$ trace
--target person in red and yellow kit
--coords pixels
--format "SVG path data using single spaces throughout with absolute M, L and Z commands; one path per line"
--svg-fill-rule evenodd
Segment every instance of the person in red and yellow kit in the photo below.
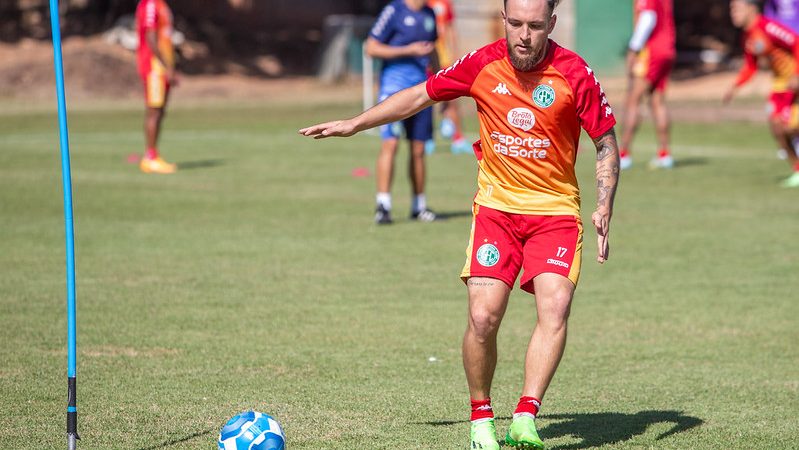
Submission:
M 315 125 L 299 130 L 302 135 L 318 138 L 345 136 L 406 117 L 437 102 L 469 96 L 476 102 L 482 137 L 473 147 L 478 160 L 478 189 L 473 208 L 474 215 L 466 263 L 461 275 L 468 288 L 469 318 L 463 341 L 463 359 L 471 400 L 471 448 L 498 450 L 490 390 L 497 359 L 497 333 L 508 303 L 510 292 L 522 268 L 521 288 L 535 295 L 538 320 L 526 353 L 524 385 L 505 442 L 512 447 L 543 449 L 533 420 L 565 349 L 567 320 L 580 269 L 582 246 L 582 227 L 579 216 L 580 196 L 574 168 L 581 130 L 585 130 L 597 146 L 597 207 L 591 218 L 597 232 L 598 262 L 603 263 L 609 256 L 608 234 L 619 173 L 619 157 L 612 110 L 592 69 L 579 56 L 548 39 L 556 23 L 555 8 L 558 0 L 506 0 L 503 14 L 506 38 L 472 52 L 424 82 L 399 92 L 354 118 Z
M 799 35 L 781 24 L 763 16 L 760 11 L 760 3 L 755 0 L 733 0 L 730 4 L 731 17 L 734 25 L 744 30 L 744 52 L 745 62 L 735 83 L 724 95 L 724 102 L 729 103 L 738 88 L 750 80 L 758 68 L 758 59 L 762 60 L 771 70 L 773 75 L 772 93 L 769 99 L 769 123 L 774 138 L 781 147 L 789 149 L 793 148 L 792 141 L 799 131 L 799 105 L 797 105 L 797 91 L 799 91 Z M 793 168 L 793 174 L 781 183 L 785 187 L 799 187 L 799 158 L 795 152 L 786 152 L 789 162 Z
M 670 142 L 670 123 L 669 114 L 665 99 L 665 90 L 676 56 L 676 33 L 673 14 L 672 0 L 635 0 L 634 8 L 636 20 L 635 29 L 628 48 L 627 63 L 630 80 L 626 101 L 625 117 L 621 140 L 621 168 L 626 169 L 632 166 L 631 146 L 639 124 L 638 112 L 641 101 L 645 95 L 650 94 L 652 114 L 655 124 L 659 149 L 657 156 L 650 163 L 651 168 L 669 169 L 673 167 L 674 163 L 669 150 Z
M 173 44 L 171 40 L 172 34 L 172 14 L 165 0 L 140 0 L 136 12 L 136 20 L 139 39 L 139 47 L 137 52 L 139 72 L 144 85 L 146 108 L 144 127 L 146 146 L 146 150 L 139 167 L 143 172 L 168 174 L 176 172 L 176 165 L 168 163 L 160 157 L 157 146 L 159 136 L 171 87 L 176 86 L 177 82 Z
M 447 67 L 454 63 L 454 59 L 458 54 L 458 41 L 454 23 L 455 16 L 451 0 L 428 0 L 428 5 L 435 12 L 438 37 L 436 44 L 440 67 Z M 461 118 L 457 102 L 442 102 L 441 107 L 442 118 L 440 129 L 442 136 L 452 140 L 451 147 L 451 153 L 471 153 L 471 144 L 463 137 Z

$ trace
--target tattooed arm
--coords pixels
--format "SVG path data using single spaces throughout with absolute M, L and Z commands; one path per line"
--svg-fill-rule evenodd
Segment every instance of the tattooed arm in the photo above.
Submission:
M 605 262 L 609 256 L 609 245 L 608 241 L 609 227 L 613 209 L 613 205 L 619 177 L 619 153 L 615 130 L 611 130 L 594 140 L 597 151 L 596 175 L 597 183 L 597 208 L 592 217 L 592 221 L 597 231 L 598 256 L 597 260 L 600 264 Z

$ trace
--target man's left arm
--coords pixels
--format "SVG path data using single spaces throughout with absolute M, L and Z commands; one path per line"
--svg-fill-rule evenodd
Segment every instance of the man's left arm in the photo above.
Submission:
M 597 260 L 600 264 L 605 262 L 609 256 L 609 245 L 608 236 L 615 195 L 619 179 L 619 151 L 614 127 L 594 140 L 597 152 L 596 176 L 597 184 L 597 209 L 592 215 L 592 220 L 597 232 L 598 255 Z

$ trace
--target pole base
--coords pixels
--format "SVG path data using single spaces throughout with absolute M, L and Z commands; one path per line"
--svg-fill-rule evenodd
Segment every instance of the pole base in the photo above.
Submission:
M 76 433 L 74 434 L 68 434 L 68 450 L 76 450 L 77 446 L 77 440 L 80 439 L 78 435 Z

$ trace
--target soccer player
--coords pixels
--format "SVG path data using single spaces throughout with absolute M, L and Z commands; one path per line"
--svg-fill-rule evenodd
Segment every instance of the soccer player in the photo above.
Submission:
M 799 33 L 799 0 L 765 0 L 763 12 L 764 16 L 774 20 L 788 27 L 794 32 Z M 794 152 L 799 152 L 799 137 L 794 136 L 792 140 L 792 145 Z M 778 150 L 778 157 L 783 160 L 788 159 L 787 150 L 782 148 Z
M 524 384 L 504 443 L 516 448 L 543 449 L 534 421 L 545 393 L 560 362 L 566 342 L 567 321 L 581 266 L 582 244 L 579 191 L 574 169 L 581 129 L 585 130 L 596 144 L 597 207 L 591 218 L 597 232 L 598 262 L 603 264 L 609 257 L 608 234 L 619 173 L 619 157 L 612 110 L 592 69 L 579 56 L 548 39 L 556 23 L 554 10 L 559 0 L 506 0 L 503 14 L 506 37 L 467 55 L 423 83 L 400 92 L 354 118 L 315 125 L 299 130 L 302 135 L 315 137 L 350 136 L 362 130 L 401 119 L 439 102 L 469 96 L 476 101 L 481 137 L 474 147 L 478 162 L 478 191 L 474 199 L 472 228 L 462 278 L 467 287 L 469 315 L 461 349 L 471 400 L 471 449 L 499 450 L 490 393 L 497 360 L 497 333 L 509 300 L 509 295 L 522 268 L 521 289 L 535 295 L 537 320 L 526 353 Z
M 458 54 L 457 34 L 454 25 L 454 12 L 451 0 L 428 0 L 428 6 L 432 8 L 436 15 L 438 38 L 436 46 L 441 67 L 447 67 L 454 63 L 454 55 Z M 472 153 L 471 144 L 467 142 L 462 133 L 462 123 L 457 102 L 441 102 L 441 112 L 443 117 L 440 128 L 443 137 L 452 139 L 451 148 L 451 153 Z
M 780 147 L 786 149 L 792 148 L 792 139 L 796 136 L 799 129 L 799 105 L 797 105 L 797 90 L 799 90 L 799 36 L 786 27 L 761 15 L 759 0 L 732 0 L 730 4 L 730 12 L 733 25 L 744 30 L 743 41 L 745 62 L 736 81 L 724 95 L 724 102 L 728 103 L 733 97 L 737 89 L 751 79 L 758 69 L 758 59 L 769 66 L 773 75 L 772 91 L 768 104 L 770 114 L 769 121 L 771 132 Z M 782 182 L 783 187 L 799 187 L 799 159 L 795 152 L 786 152 L 788 160 L 793 169 L 793 174 Z
M 160 157 L 157 146 L 170 88 L 177 85 L 174 51 L 171 39 L 172 33 L 172 13 L 165 0 L 139 0 L 136 12 L 137 31 L 139 36 L 139 46 L 137 51 L 139 72 L 144 85 L 146 110 L 144 124 L 146 151 L 140 162 L 140 169 L 146 173 L 170 174 L 176 172 L 176 165 L 168 163 Z
M 652 114 L 655 124 L 659 150 L 657 155 L 650 163 L 650 167 L 668 169 L 673 167 L 674 163 L 669 150 L 670 140 L 670 123 L 669 114 L 665 99 L 665 90 L 676 56 L 676 34 L 673 15 L 672 0 L 635 0 L 635 12 L 636 20 L 634 33 L 629 43 L 627 55 L 627 64 L 630 80 L 626 101 L 626 108 L 621 141 L 621 169 L 629 169 L 632 165 L 631 146 L 639 124 L 638 110 L 642 99 L 649 93 Z
M 384 60 L 380 80 L 379 101 L 384 100 L 395 93 L 424 81 L 431 66 L 437 64 L 435 58 L 435 43 L 437 35 L 434 11 L 426 6 L 426 0 L 394 0 L 384 8 L 374 25 L 366 42 L 365 50 L 370 56 Z M 375 221 L 378 225 L 391 224 L 392 197 L 390 192 L 393 178 L 394 163 L 402 130 L 410 143 L 409 172 L 413 194 L 411 213 L 412 219 L 424 222 L 435 221 L 436 214 L 427 207 L 425 191 L 425 142 L 433 138 L 433 114 L 431 108 L 426 108 L 400 122 L 383 125 L 381 129 L 382 142 L 376 170 L 377 187 Z

